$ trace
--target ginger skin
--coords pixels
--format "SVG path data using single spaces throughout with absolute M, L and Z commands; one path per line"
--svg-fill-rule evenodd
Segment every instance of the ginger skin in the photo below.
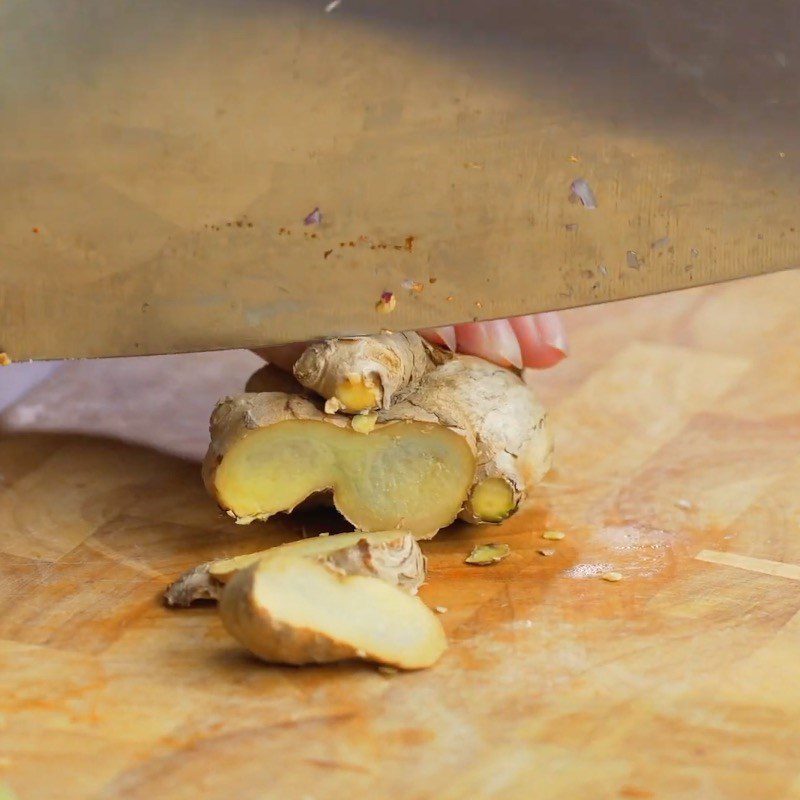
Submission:
M 450 359 L 450 354 L 431 345 L 414 332 L 331 339 L 311 344 L 294 364 L 294 375 L 301 384 L 326 400 L 337 400 L 338 410 L 349 414 L 388 408 L 398 394 L 417 384 L 426 373 Z

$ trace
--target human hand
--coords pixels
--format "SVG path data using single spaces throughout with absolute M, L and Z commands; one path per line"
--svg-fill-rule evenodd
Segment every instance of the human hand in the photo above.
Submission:
M 568 354 L 565 330 L 557 311 L 507 319 L 470 323 L 420 330 L 420 334 L 433 343 L 445 346 L 455 352 L 478 356 L 503 366 L 543 369 L 556 365 Z M 282 369 L 289 370 L 306 347 L 305 342 L 276 347 L 259 349 L 254 352 Z

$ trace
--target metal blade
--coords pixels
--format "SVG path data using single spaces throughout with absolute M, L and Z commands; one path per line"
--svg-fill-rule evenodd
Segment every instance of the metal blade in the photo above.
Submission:
M 343 1 L 327 13 L 322 2 L 261 0 L 217 1 L 16 0 L 0 10 L 0 345 L 14 360 L 171 352 L 265 345 L 332 335 L 406 329 L 577 306 L 704 284 L 796 266 L 800 261 L 798 166 L 800 162 L 800 12 L 796 3 L 590 0 Z M 375 308 L 383 292 L 392 292 L 397 306 L 388 315 Z M 584 205 L 579 178 L 593 191 L 597 208 Z

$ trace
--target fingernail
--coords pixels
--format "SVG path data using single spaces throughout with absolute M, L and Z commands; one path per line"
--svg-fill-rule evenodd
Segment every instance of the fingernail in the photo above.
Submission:
M 454 326 L 445 326 L 434 329 L 441 338 L 444 345 L 452 352 L 456 352 L 457 342 Z
M 491 348 L 496 354 L 496 360 L 501 364 L 504 360 L 507 366 L 512 366 L 518 369 L 522 369 L 522 356 L 518 340 L 508 320 L 497 320 L 483 323 L 486 327 Z
M 422 329 L 418 331 L 420 335 L 434 343 L 443 345 L 452 352 L 455 352 L 457 344 L 455 330 L 453 326 L 445 326 L 441 327 Z
M 568 355 L 569 351 L 566 331 L 561 320 L 560 315 L 556 312 L 544 312 L 546 313 L 537 314 L 535 318 L 537 328 L 545 344 L 561 352 L 564 356 Z

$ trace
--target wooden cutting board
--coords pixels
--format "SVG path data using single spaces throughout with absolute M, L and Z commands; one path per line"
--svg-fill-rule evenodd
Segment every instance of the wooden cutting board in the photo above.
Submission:
M 251 659 L 224 633 L 212 607 L 170 612 L 159 603 L 160 590 L 181 570 L 213 556 L 248 551 L 337 524 L 332 518 L 296 518 L 239 528 L 220 516 L 201 488 L 196 461 L 205 443 L 205 421 L 215 396 L 238 389 L 256 358 L 242 353 L 71 364 L 4 416 L 0 453 L 0 660 L 0 795 L 36 800 L 86 798 L 229 800 L 360 798 L 570 798 L 800 798 L 800 273 L 787 273 L 704 290 L 569 313 L 574 354 L 564 365 L 533 377 L 550 406 L 557 437 L 557 467 L 536 493 L 528 510 L 500 528 L 453 527 L 425 546 L 431 570 L 423 599 L 448 608 L 442 618 L 452 646 L 438 666 L 424 673 L 387 675 L 360 664 L 301 669 L 267 666 Z M 514 552 L 500 565 L 479 569 L 462 563 L 473 542 L 506 541 Z M 597 576 L 611 569 L 623 573 L 623 581 L 608 584 Z M 540 539 L 547 528 L 566 532 L 560 543 Z

